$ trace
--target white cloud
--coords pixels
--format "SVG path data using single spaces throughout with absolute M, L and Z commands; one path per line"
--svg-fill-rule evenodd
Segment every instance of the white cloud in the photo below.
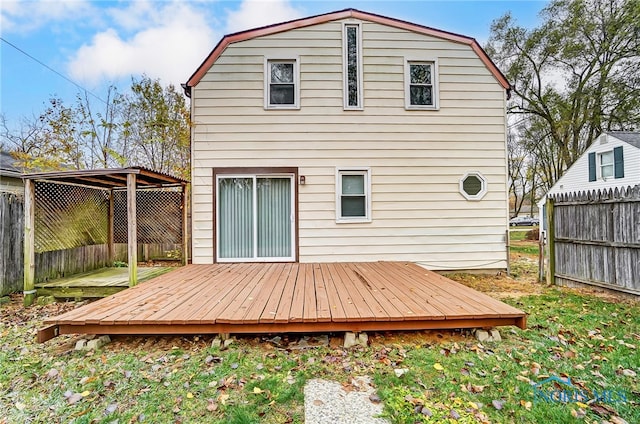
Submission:
M 288 0 L 243 0 L 238 10 L 228 12 L 227 18 L 226 33 L 232 33 L 291 20 L 299 18 L 303 16 L 303 12 L 293 7 Z
M 186 80 L 215 45 L 216 36 L 206 20 L 206 14 L 194 4 L 175 1 L 170 3 L 148 2 L 135 3 L 124 9 L 112 9 L 107 12 L 116 20 L 117 26 L 132 34 L 124 37 L 113 27 L 96 34 L 89 43 L 80 47 L 70 60 L 68 67 L 71 77 L 81 82 L 94 85 L 101 82 L 144 74 L 152 78 L 159 78 L 164 84 L 171 83 L 178 85 Z
M 40 28 L 53 22 L 58 22 L 68 20 L 78 20 L 91 15 L 95 10 L 88 0 L 47 0 L 35 1 L 13 0 L 2 0 L 2 7 L 0 7 L 0 26 L 4 33 L 27 33 Z

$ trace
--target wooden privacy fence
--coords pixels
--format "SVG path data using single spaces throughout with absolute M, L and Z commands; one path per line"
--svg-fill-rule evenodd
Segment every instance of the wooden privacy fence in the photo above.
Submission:
M 23 282 L 23 233 L 24 211 L 24 199 L 23 195 L 5 192 L 0 192 L 0 296 L 21 290 Z
M 632 294 L 640 295 L 640 185 L 633 187 L 554 195 L 550 196 L 547 208 L 549 223 L 548 231 L 550 264 L 549 273 L 555 283 L 566 285 L 584 284 L 602 287 Z

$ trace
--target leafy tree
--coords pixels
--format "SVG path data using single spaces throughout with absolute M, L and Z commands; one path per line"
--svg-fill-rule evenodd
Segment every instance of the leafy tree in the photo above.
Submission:
M 53 96 L 42 114 L 31 119 L 22 118 L 19 128 L 10 130 L 3 115 L 0 122 L 0 142 L 4 148 L 10 150 L 26 170 L 47 170 L 67 168 L 103 168 L 129 166 L 145 166 L 158 171 L 188 177 L 189 173 L 190 134 L 189 111 L 182 93 L 176 90 L 174 86 L 163 87 L 158 80 L 152 80 L 145 76 L 140 81 L 133 79 L 130 94 L 126 95 L 120 94 L 115 87 L 109 87 L 105 101 L 96 106 L 85 93 L 77 96 L 73 106 L 68 106 Z
M 190 131 L 189 112 L 183 95 L 172 85 L 163 88 L 159 81 L 144 76 L 139 80 L 133 80 L 131 88 L 132 93 L 125 101 L 125 112 L 127 118 L 123 125 L 122 139 L 126 140 L 127 148 L 137 164 L 144 165 L 158 171 L 184 176 L 188 176 L 189 172 Z
M 539 27 L 529 30 L 517 25 L 509 13 L 493 23 L 487 51 L 506 73 L 507 78 L 512 82 L 514 97 L 509 106 L 509 113 L 522 114 L 529 122 L 526 137 L 522 142 L 539 151 L 546 186 L 552 185 L 559 176 L 557 166 L 563 171 L 575 161 L 602 130 L 640 128 L 640 3 L 636 0 L 553 0 L 541 13 L 543 22 Z M 560 163 L 552 159 L 557 153 Z M 533 142 L 545 144 L 539 147 Z
M 110 86 L 107 91 L 106 101 L 101 106 L 105 107 L 101 113 L 97 109 L 91 102 L 86 92 L 82 95 L 78 95 L 75 112 L 77 124 L 79 128 L 78 134 L 81 143 L 90 154 L 89 168 L 106 168 L 117 166 L 121 163 L 122 154 L 119 152 L 118 133 L 121 124 L 118 120 L 119 109 L 125 98 L 119 94 L 115 86 Z

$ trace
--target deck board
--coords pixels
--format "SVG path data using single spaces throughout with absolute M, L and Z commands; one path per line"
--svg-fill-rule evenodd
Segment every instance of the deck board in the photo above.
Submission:
M 370 263 L 255 263 L 191 265 L 177 269 L 136 286 L 45 321 L 46 328 L 38 335 L 41 341 L 59 333 L 125 334 L 271 333 L 276 332 L 357 331 L 442 328 L 466 328 L 502 325 L 526 326 L 526 313 L 415 264 L 394 262 L 374 262 Z M 58 333 L 50 331 L 52 325 L 58 327 Z

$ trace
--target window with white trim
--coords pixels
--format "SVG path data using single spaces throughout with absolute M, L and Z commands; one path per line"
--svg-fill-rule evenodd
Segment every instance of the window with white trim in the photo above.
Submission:
M 370 194 L 370 170 L 367 168 L 354 168 L 350 169 L 338 169 L 336 175 L 336 222 L 370 222 L 371 201 Z
M 459 190 L 462 195 L 468 200 L 480 200 L 484 197 L 487 192 L 487 184 L 486 180 L 482 174 L 478 172 L 473 171 L 465 174 L 459 181 Z
M 624 146 L 618 146 L 610 150 L 599 152 L 592 152 L 588 153 L 588 180 L 592 182 L 600 180 L 605 180 L 612 178 L 617 179 L 625 177 L 624 166 Z
M 265 109 L 294 109 L 299 108 L 299 72 L 297 59 L 265 59 Z
M 612 149 L 608 151 L 604 152 L 598 154 L 599 160 L 599 165 L 600 179 L 605 179 L 614 177 L 614 153 Z
M 360 110 L 363 108 L 362 95 L 362 60 L 361 29 L 360 24 L 355 24 L 345 23 L 343 27 L 343 72 L 344 86 L 343 90 L 344 96 L 344 109 L 353 109 Z
M 437 62 L 434 60 L 407 60 L 405 63 L 405 107 L 408 109 L 438 109 L 437 77 Z

